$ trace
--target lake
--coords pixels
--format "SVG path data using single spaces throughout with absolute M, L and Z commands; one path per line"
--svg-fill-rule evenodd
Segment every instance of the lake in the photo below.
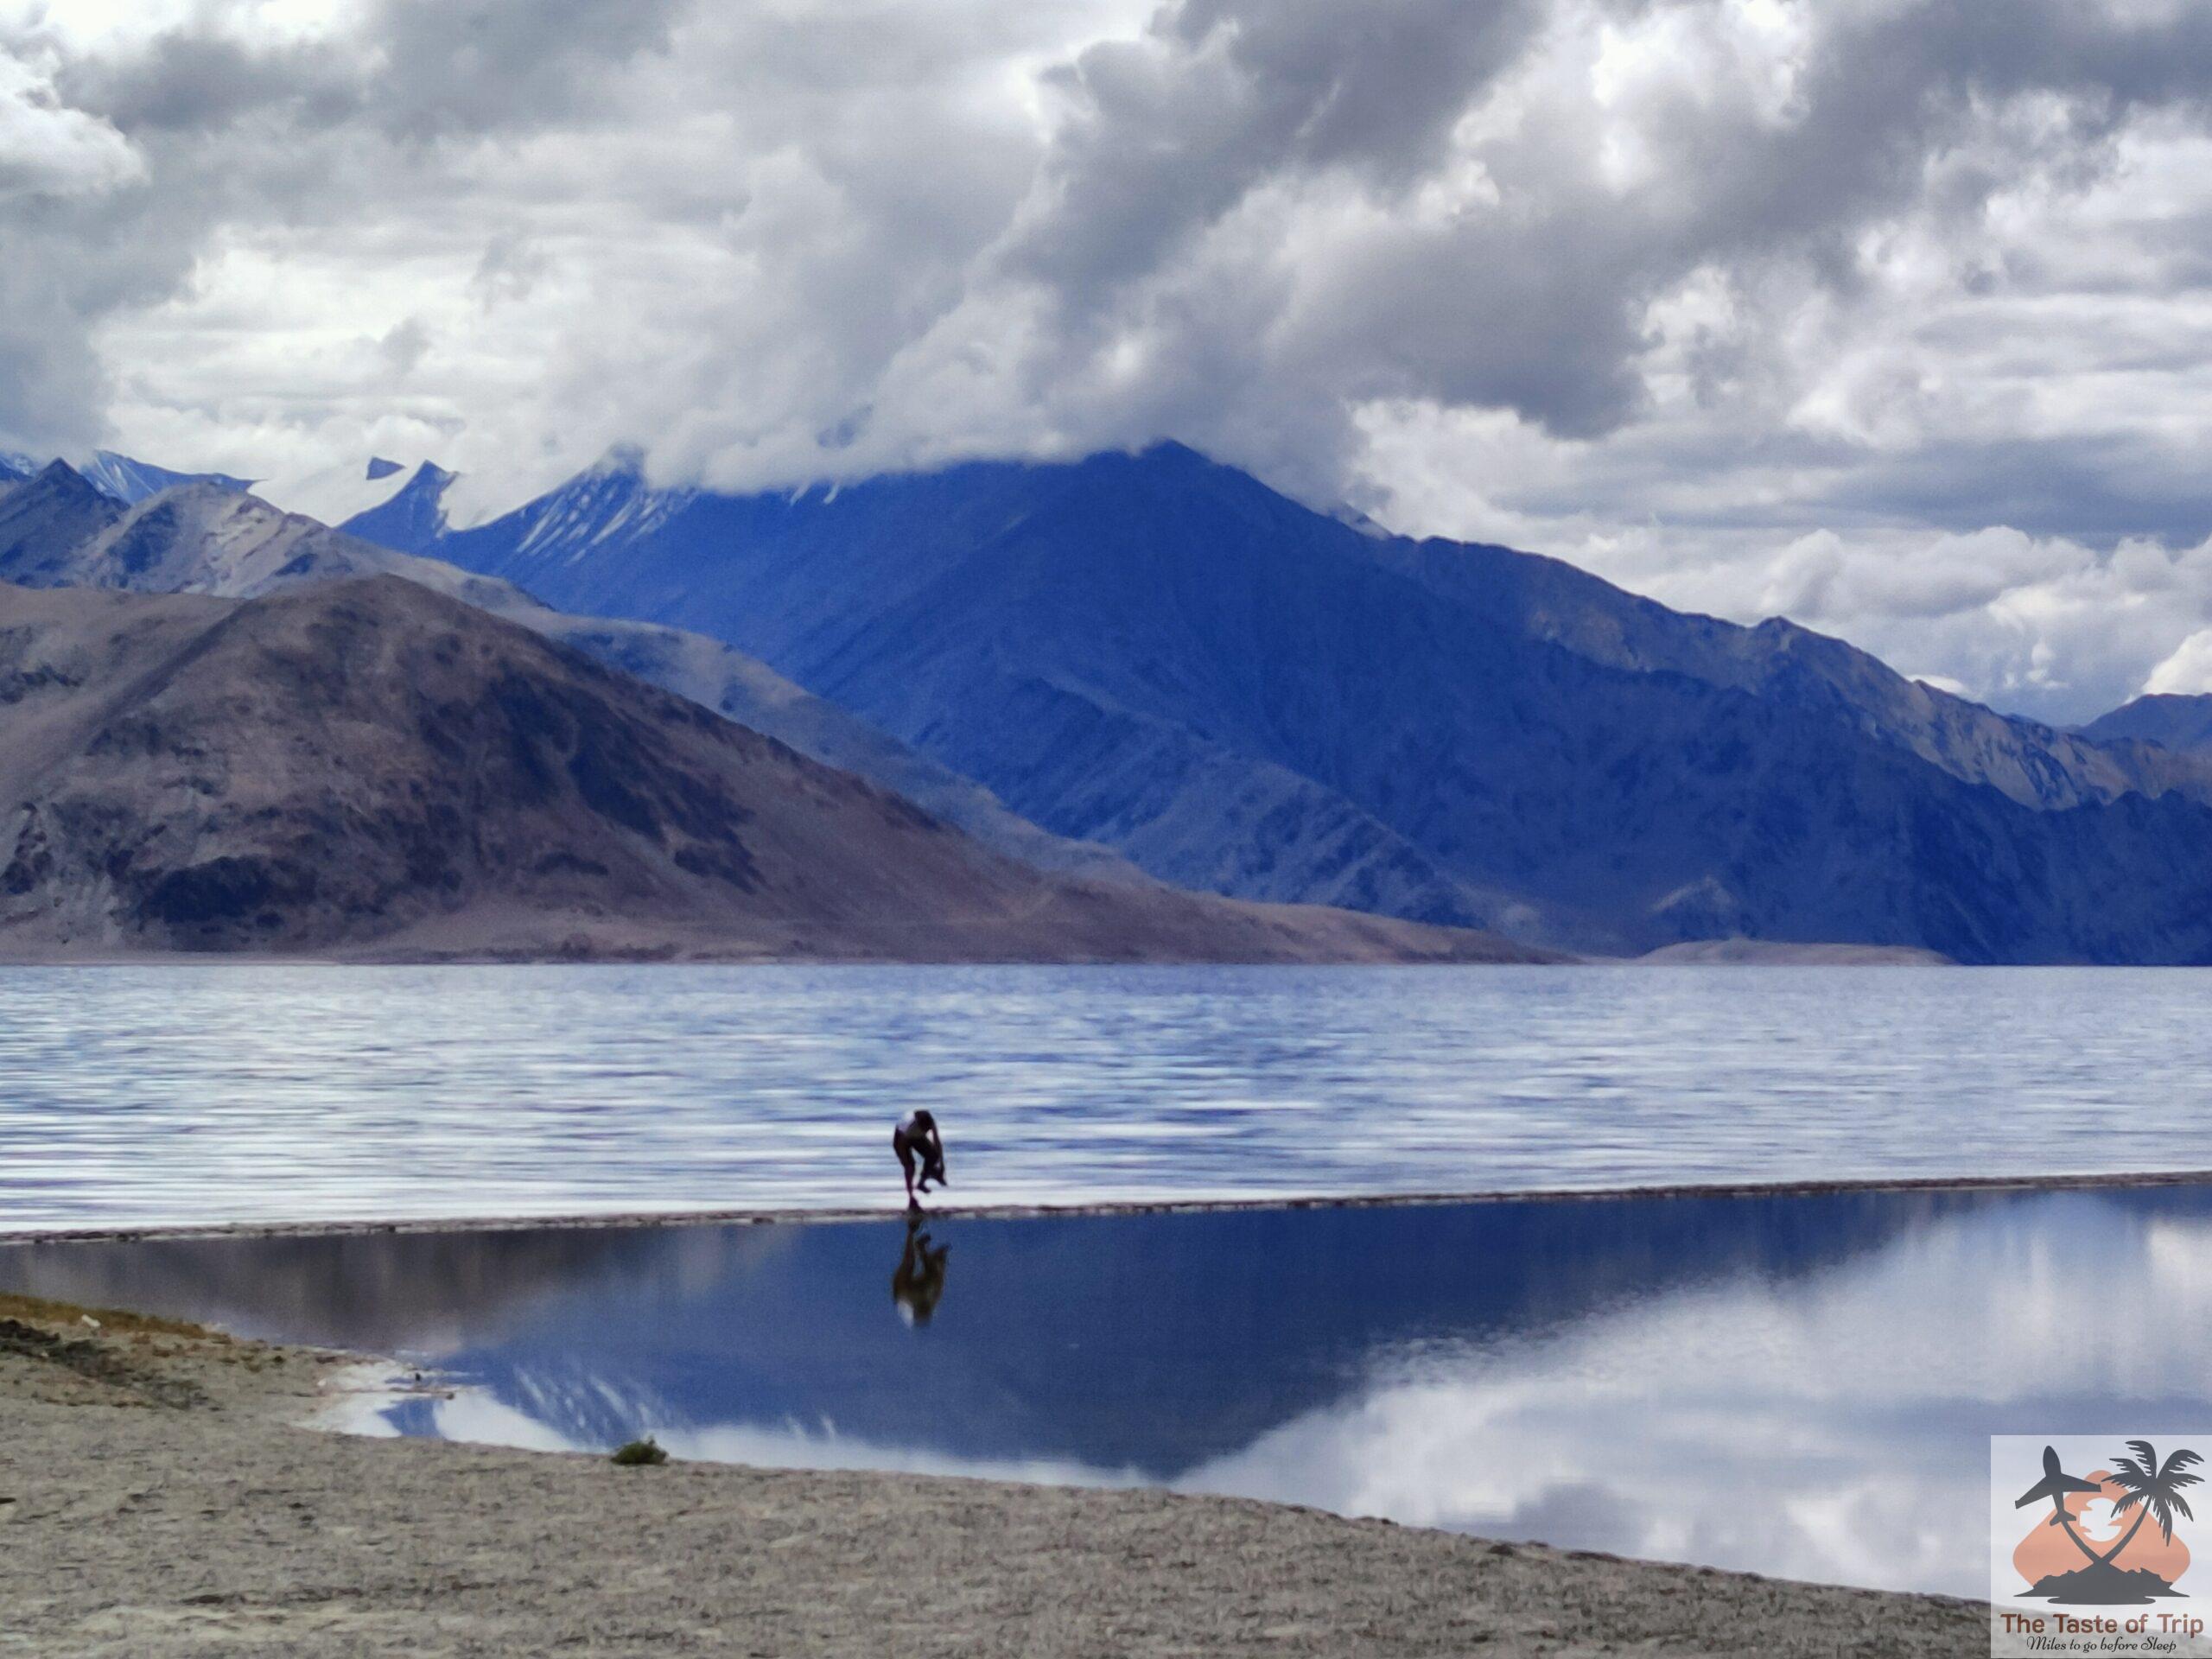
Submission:
M 213 1320 L 246 1333 L 398 1353 L 463 1385 L 454 1393 L 362 1395 L 345 1418 L 354 1428 L 596 1451 L 652 1432 L 678 1457 L 796 1466 L 868 1467 L 1241 1494 L 1484 1533 L 1839 1582 L 1986 1593 L 1989 1435 L 2177 1432 L 2206 1421 L 2212 1341 L 2212 1186 L 1596 1199 L 1217 1213 L 941 1220 L 913 1233 L 896 1221 L 30 1243 L 0 1248 L 0 1287 Z
M 888 1126 L 908 1106 L 930 1106 L 947 1128 L 953 1197 L 966 1204 L 1482 1191 L 1758 1179 L 2212 1168 L 2212 1022 L 2202 1018 L 2209 978 L 2196 970 L 1547 968 L 281 967 L 0 968 L 0 1230 L 898 1204 Z

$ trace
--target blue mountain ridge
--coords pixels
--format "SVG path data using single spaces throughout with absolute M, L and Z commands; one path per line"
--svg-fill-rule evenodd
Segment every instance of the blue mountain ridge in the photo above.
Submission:
M 2109 742 L 2128 741 L 2154 744 L 2172 752 L 2212 759 L 2212 694 L 2157 694 L 2143 696 L 2082 727 L 2082 734 L 2091 741 Z
M 1105 843 L 1164 880 L 1245 897 L 1319 902 L 1498 930 L 1574 950 L 1635 952 L 1685 940 L 1732 937 L 1923 947 L 1969 962 L 2212 960 L 2212 766 L 2154 743 L 2102 742 L 2005 715 L 1906 679 L 1851 646 L 1777 620 L 1751 628 L 1674 612 L 1555 561 L 1497 547 L 1382 537 L 1294 503 L 1241 473 L 1175 444 L 1057 465 L 986 462 L 807 490 L 739 496 L 650 487 L 632 458 L 619 458 L 490 524 L 440 536 L 416 550 L 519 585 L 563 610 L 671 624 L 721 639 L 995 791 L 1010 808 L 1060 836 Z
M 442 498 L 456 474 L 426 461 L 418 466 L 397 493 L 379 505 L 345 521 L 350 533 L 396 551 L 416 554 L 433 545 L 447 528 Z M 367 475 L 373 480 L 399 470 L 397 463 L 378 461 L 371 462 Z
M 226 491 L 242 493 L 251 490 L 254 482 L 222 474 L 180 472 L 104 449 L 70 470 L 92 485 L 99 492 L 123 505 L 134 505 L 167 490 L 184 485 L 205 483 Z M 0 485 L 35 477 L 53 464 L 54 457 L 42 459 L 26 454 L 0 452 Z
M 251 490 L 254 482 L 217 473 L 186 473 L 153 465 L 111 451 L 99 450 L 84 465 L 77 469 L 88 481 L 124 505 L 133 505 L 171 488 L 194 483 L 210 484 L 227 492 L 242 493 Z

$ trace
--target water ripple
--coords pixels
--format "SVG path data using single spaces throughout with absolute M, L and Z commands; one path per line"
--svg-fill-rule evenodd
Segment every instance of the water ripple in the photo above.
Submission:
M 1051 1201 L 1498 1189 L 1675 1181 L 2212 1167 L 2212 1129 L 2199 1108 L 2212 1039 L 2200 1016 L 2204 976 L 2183 970 L 717 968 L 337 968 L 0 969 L 0 1229 L 897 1202 L 887 1125 L 908 1106 L 930 1106 L 946 1124 L 959 1199 Z

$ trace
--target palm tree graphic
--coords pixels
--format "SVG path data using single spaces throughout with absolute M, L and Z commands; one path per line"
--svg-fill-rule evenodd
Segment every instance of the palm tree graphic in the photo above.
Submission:
M 2126 1442 L 2130 1455 L 2118 1458 L 2105 1480 L 2123 1489 L 2123 1497 L 2113 1505 L 2115 1519 L 2133 1510 L 2137 1513 L 2127 1531 L 2110 1550 L 2101 1554 L 2081 1536 L 2063 1501 L 2069 1491 L 2095 1490 L 2089 1484 L 2056 1472 L 2055 1454 L 2046 1450 L 2047 1484 L 2053 1505 L 2052 1523 L 2058 1525 L 2092 1565 L 2112 1567 L 2127 1548 L 2147 1518 L 2157 1519 L 2163 1539 L 2171 1542 L 2175 1516 L 2195 1519 L 2182 1489 L 2202 1483 L 2201 1476 L 2187 1471 L 2204 1461 L 2193 1449 L 2177 1449 L 2161 1463 L 2151 1441 L 2138 1440 Z M 2030 1496 L 2047 1495 L 2040 1487 Z
M 2118 1459 L 2108 1479 L 2124 1489 L 2124 1496 L 2113 1506 L 2115 1518 L 2134 1509 L 2135 1519 L 2120 1541 L 2099 1560 L 2109 1565 L 2123 1554 L 2146 1518 L 2156 1516 L 2163 1541 L 2171 1541 L 2174 1516 L 2195 1519 L 2181 1489 L 2202 1483 L 2200 1476 L 2185 1471 L 2204 1461 L 2194 1450 L 2176 1450 L 2161 1465 L 2152 1442 L 2138 1440 L 2126 1443 L 2132 1456 Z

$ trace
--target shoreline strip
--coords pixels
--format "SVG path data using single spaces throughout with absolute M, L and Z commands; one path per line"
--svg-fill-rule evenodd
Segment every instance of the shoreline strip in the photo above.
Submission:
M 1980 1192 L 2160 1188 L 2212 1185 L 2212 1169 L 1989 1176 L 1885 1177 L 1344 1195 L 1265 1195 L 1249 1198 L 1137 1199 L 1084 1204 L 1008 1203 L 932 1206 L 924 1213 L 929 1220 L 1011 1219 L 1451 1206 L 1487 1204 L 1745 1199 L 1835 1196 L 1858 1193 Z M 34 1243 L 142 1242 L 235 1237 L 367 1236 L 400 1234 L 611 1230 L 702 1226 L 828 1224 L 899 1221 L 906 1212 L 893 1206 L 615 1211 L 540 1216 L 282 1221 L 0 1230 L 0 1247 Z

